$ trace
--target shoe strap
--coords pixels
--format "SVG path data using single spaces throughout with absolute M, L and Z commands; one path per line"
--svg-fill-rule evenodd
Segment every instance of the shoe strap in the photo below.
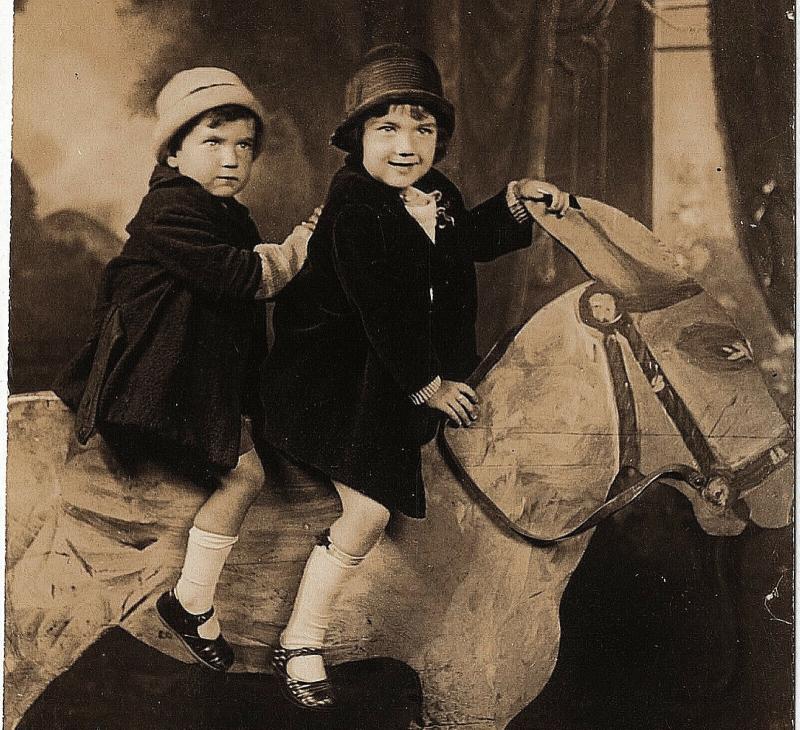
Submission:
M 177 597 L 175 589 L 174 588 L 170 590 L 170 598 L 178 608 L 184 615 L 187 622 L 191 621 L 193 623 L 198 627 L 208 621 L 214 614 L 215 610 L 213 606 L 203 613 L 199 614 L 195 614 L 188 611 L 183 605 Z
M 190 621 L 198 627 L 205 623 L 214 615 L 215 611 L 213 606 L 202 614 L 195 614 L 188 612 L 178 601 L 178 604 L 189 618 Z
M 302 647 L 294 649 L 288 649 L 281 646 L 281 651 L 285 653 L 287 663 L 292 658 L 303 656 L 320 655 L 322 654 L 322 649 L 307 647 Z
M 198 626 L 202 625 L 212 618 L 214 614 L 214 608 L 212 607 L 207 611 L 202 614 L 193 615 Z

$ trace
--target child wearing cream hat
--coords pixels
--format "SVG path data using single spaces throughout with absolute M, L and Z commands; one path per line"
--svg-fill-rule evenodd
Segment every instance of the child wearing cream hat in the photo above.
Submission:
M 105 269 L 97 305 L 94 334 L 55 385 L 56 392 L 76 413 L 76 438 L 84 444 L 97 430 L 123 468 L 133 472 L 145 462 L 156 462 L 208 490 L 208 497 L 197 513 L 189 533 L 185 562 L 177 585 L 157 599 L 158 614 L 198 661 L 216 671 L 226 671 L 233 662 L 233 651 L 223 637 L 213 607 L 215 586 L 248 509 L 264 482 L 264 471 L 253 442 L 251 422 L 257 427 L 264 420 L 255 377 L 267 351 L 265 299 L 275 296 L 301 268 L 316 217 L 296 229 L 282 244 L 263 244 L 248 209 L 234 197 L 245 188 L 262 145 L 265 124 L 263 107 L 237 75 L 223 68 L 200 67 L 182 71 L 169 80 L 157 97 L 153 143 L 156 165 L 138 212 L 127 227 L 129 237 L 122 251 Z

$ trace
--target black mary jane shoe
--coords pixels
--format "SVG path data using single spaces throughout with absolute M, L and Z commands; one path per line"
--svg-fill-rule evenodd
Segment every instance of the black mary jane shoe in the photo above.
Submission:
M 213 607 L 202 614 L 197 615 L 187 612 L 180 603 L 171 589 L 160 596 L 156 603 L 157 613 L 163 624 L 173 632 L 195 659 L 209 669 L 219 672 L 225 672 L 231 667 L 234 661 L 234 651 L 221 634 L 216 639 L 205 639 L 198 635 L 198 628 L 212 617 L 214 612 Z
M 332 708 L 336 702 L 333 687 L 329 679 L 311 682 L 307 682 L 295 679 L 289 676 L 287 668 L 288 662 L 295 657 L 320 654 L 320 650 L 306 647 L 295 649 L 287 649 L 279 646 L 273 650 L 271 658 L 271 665 L 281 684 L 282 689 L 286 697 L 294 704 L 304 709 L 317 710 L 324 710 Z

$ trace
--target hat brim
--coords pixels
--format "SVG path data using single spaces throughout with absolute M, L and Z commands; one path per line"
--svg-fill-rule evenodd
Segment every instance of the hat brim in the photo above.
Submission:
M 353 127 L 370 116 L 370 112 L 381 106 L 391 102 L 418 104 L 424 107 L 436 118 L 438 123 L 448 138 L 452 135 L 455 125 L 455 112 L 452 104 L 444 98 L 434 93 L 411 88 L 393 90 L 368 99 L 350 111 L 348 115 L 336 129 L 330 139 L 331 144 L 346 152 L 352 152 L 349 132 Z
M 260 121 L 263 130 L 266 126 L 265 121 L 266 117 L 263 107 L 245 87 L 236 85 L 220 85 L 206 88 L 194 94 L 157 119 L 152 138 L 152 148 L 158 161 L 163 162 L 166 157 L 170 140 L 181 127 L 192 119 L 214 108 L 227 105 L 238 105 L 252 111 Z

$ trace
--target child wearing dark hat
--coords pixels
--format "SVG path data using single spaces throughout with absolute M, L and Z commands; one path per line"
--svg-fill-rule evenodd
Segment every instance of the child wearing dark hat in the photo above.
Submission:
M 456 186 L 432 165 L 443 157 L 454 126 L 454 110 L 443 94 L 439 73 L 429 56 L 397 43 L 373 49 L 347 85 L 346 116 L 331 141 L 349 156 L 333 178 L 325 206 L 310 242 L 307 263 L 277 299 L 274 321 L 276 343 L 266 365 L 266 438 L 289 455 L 329 476 L 341 500 L 343 512 L 308 558 L 290 618 L 271 660 L 291 699 L 305 708 L 326 708 L 336 701 L 320 654 L 334 603 L 346 579 L 353 574 L 379 539 L 393 511 L 421 519 L 426 512 L 419 449 L 431 437 L 442 414 L 465 428 L 478 417 L 477 396 L 464 381 L 478 363 L 475 332 L 477 296 L 474 261 L 487 261 L 530 244 L 533 224 L 521 200 L 553 198 L 547 209 L 561 216 L 569 205 L 569 196 L 545 182 L 517 180 L 475 209 L 467 209 Z
M 216 585 L 247 511 L 264 482 L 264 470 L 254 448 L 250 422 L 259 427 L 264 418 L 257 387 L 257 371 L 266 354 L 266 313 L 264 300 L 278 293 L 302 266 L 314 221 L 299 227 L 281 244 L 262 244 L 254 221 L 235 197 L 246 186 L 263 141 L 264 113 L 260 103 L 236 75 L 221 68 L 192 68 L 172 77 L 157 96 L 154 146 L 157 162 L 138 212 L 127 227 L 129 237 L 120 255 L 110 261 L 104 272 L 97 303 L 94 334 L 53 388 L 76 413 L 76 438 L 84 444 L 97 430 L 126 471 L 152 460 L 190 478 L 211 491 L 194 518 L 179 582 L 157 600 L 157 612 L 199 662 L 216 671 L 226 671 L 233 662 L 233 651 L 223 637 L 212 605 Z

